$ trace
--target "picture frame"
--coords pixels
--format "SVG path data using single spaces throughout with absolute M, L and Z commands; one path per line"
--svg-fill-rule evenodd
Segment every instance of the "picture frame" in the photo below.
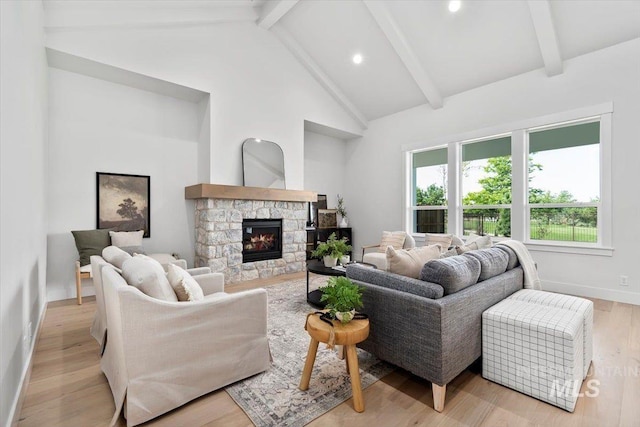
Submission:
M 150 176 L 100 172 L 96 172 L 96 219 L 97 229 L 110 229 L 114 231 L 133 231 L 144 230 L 144 237 L 150 237 Z
M 318 209 L 318 228 L 333 228 L 337 227 L 337 209 Z
M 317 202 L 310 202 L 309 204 L 308 221 L 308 225 L 310 226 L 319 227 L 318 220 L 318 209 L 327 209 L 327 195 L 323 194 L 317 194 Z

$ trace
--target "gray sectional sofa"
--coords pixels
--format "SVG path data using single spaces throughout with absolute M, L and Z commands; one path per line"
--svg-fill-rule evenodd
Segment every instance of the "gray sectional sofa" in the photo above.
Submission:
M 491 248 L 472 251 L 459 255 L 427 262 L 421 272 L 420 279 L 414 279 L 384 271 L 356 265 L 347 266 L 346 276 L 365 288 L 363 294 L 364 311 L 370 318 L 370 333 L 368 339 L 358 345 L 363 349 L 432 383 L 435 410 L 443 411 L 447 384 L 482 355 L 481 320 L 482 312 L 517 291 L 523 288 L 523 271 L 514 252 L 509 247 L 497 245 Z

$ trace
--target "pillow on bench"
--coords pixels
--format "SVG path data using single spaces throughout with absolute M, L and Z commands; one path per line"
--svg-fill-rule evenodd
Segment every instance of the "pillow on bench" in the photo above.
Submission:
M 80 258 L 80 266 L 90 265 L 90 257 L 94 255 L 101 255 L 104 248 L 110 245 L 111 243 L 108 229 L 102 229 L 98 230 L 87 230 L 71 231 L 74 237 L 76 245 Z

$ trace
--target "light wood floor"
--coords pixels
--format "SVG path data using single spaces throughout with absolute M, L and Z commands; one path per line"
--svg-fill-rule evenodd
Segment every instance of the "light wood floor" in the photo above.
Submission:
M 597 397 L 580 397 L 573 415 L 567 412 L 483 379 L 479 373 L 466 370 L 447 387 L 445 411 L 440 414 L 434 411 L 430 383 L 401 370 L 396 371 L 364 390 L 365 413 L 354 413 L 351 399 L 308 424 L 312 426 L 491 426 L 640 426 L 640 306 L 595 300 L 594 337 L 594 360 L 589 380 L 599 380 Z M 34 358 L 33 368 L 18 426 L 107 426 L 114 411 L 113 399 L 107 382 L 99 367 L 98 345 L 88 332 L 95 309 L 95 298 L 87 298 L 81 307 L 73 300 L 49 303 Z M 204 396 L 144 425 L 163 426 L 252 426 L 251 422 L 223 389 Z M 277 279 L 256 281 L 226 288 L 230 292 L 274 284 L 283 280 L 282 276 Z M 285 279 L 301 278 L 304 274 L 294 274 Z M 581 391 L 588 391 L 586 380 Z M 119 425 L 124 426 L 126 421 L 121 417 Z

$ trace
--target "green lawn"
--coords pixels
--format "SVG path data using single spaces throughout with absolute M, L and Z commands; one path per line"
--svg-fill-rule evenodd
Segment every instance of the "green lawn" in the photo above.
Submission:
M 564 241 L 573 242 L 586 242 L 595 243 L 597 240 L 597 227 L 572 226 L 560 224 L 553 224 L 542 226 L 535 222 L 531 223 L 531 234 L 530 239 L 535 240 Z M 495 236 L 496 222 L 485 220 L 483 224 L 484 234 Z M 469 232 L 476 232 L 477 221 L 465 221 L 464 222 L 465 235 Z
M 557 224 L 546 225 L 541 227 L 532 222 L 531 227 L 531 240 L 538 240 L 564 241 L 583 242 L 588 242 L 595 243 L 597 240 L 597 227 L 574 226 Z

